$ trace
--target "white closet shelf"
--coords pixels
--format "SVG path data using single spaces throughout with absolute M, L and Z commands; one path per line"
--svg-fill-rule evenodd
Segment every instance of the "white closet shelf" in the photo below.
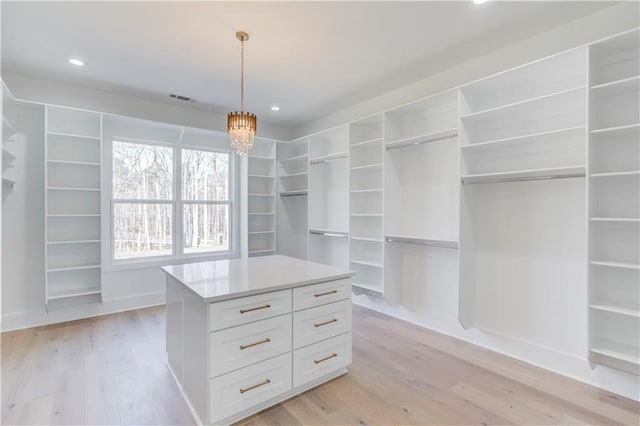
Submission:
M 356 189 L 349 191 L 352 193 L 365 193 L 382 192 L 383 190 L 383 188 L 373 188 L 369 189 Z
M 3 161 L 6 159 L 9 163 L 14 161 L 16 158 L 16 156 L 4 148 L 2 148 L 3 156 Z
M 315 157 L 317 158 L 310 159 L 310 164 L 312 165 L 324 163 L 338 160 L 345 159 L 349 156 L 348 155 L 347 153 L 335 153 L 337 154 L 333 154 L 320 157 Z
M 632 76 L 634 77 L 625 78 L 604 83 L 591 86 L 591 90 L 598 92 L 614 93 L 621 92 L 637 92 L 640 88 L 640 76 Z
M 389 141 L 386 144 L 386 149 L 396 149 L 433 142 L 454 138 L 458 136 L 458 128 L 453 128 L 406 138 Z
M 640 223 L 640 218 L 629 218 L 609 217 L 594 217 L 590 218 L 591 221 L 600 222 L 612 222 L 631 223 Z
M 91 136 L 78 134 L 68 133 L 61 132 L 47 131 L 47 134 L 50 135 L 68 137 L 87 139 L 98 141 L 102 139 L 98 136 Z
M 71 165 L 84 166 L 94 166 L 99 167 L 101 163 L 94 162 L 72 161 L 66 160 L 62 160 L 48 159 L 47 162 L 51 164 Z
M 302 196 L 304 196 L 308 195 L 308 190 L 297 190 L 293 191 L 282 191 L 279 193 L 280 197 Z
M 308 175 L 308 173 L 306 172 L 299 172 L 297 173 L 289 174 L 278 176 L 281 178 L 293 178 L 300 177 Z
M 276 158 L 272 157 L 262 156 L 256 155 L 249 155 L 248 157 L 249 159 L 265 161 L 271 162 L 276 160 L 274 159 Z
M 540 180 L 564 178 L 585 177 L 585 166 L 579 164 L 578 166 L 556 167 L 552 168 L 536 169 L 513 171 L 491 173 L 464 175 L 461 178 L 463 184 L 488 183 L 495 183 L 515 181 Z
M 275 252 L 275 249 L 262 249 L 258 250 L 252 250 L 248 251 L 248 254 L 261 254 L 266 253 Z
M 99 294 L 101 293 L 100 287 L 90 287 L 92 288 L 57 291 L 50 291 L 50 292 L 47 298 L 48 300 L 52 300 L 84 296 Z
M 273 194 L 269 194 L 253 193 L 249 193 L 248 196 L 255 197 L 272 197 L 275 195 Z
M 640 171 L 626 171 L 622 172 L 616 172 L 596 173 L 592 173 L 590 176 L 593 178 L 608 177 L 619 177 L 634 176 L 638 176 L 640 175 Z
M 273 234 L 276 232 L 272 230 L 269 231 L 249 231 L 248 234 L 251 235 L 264 235 Z
M 385 267 L 381 264 L 376 262 L 374 262 L 359 260 L 351 259 L 350 262 L 356 264 L 371 267 L 382 269 Z
M 371 164 L 359 166 L 351 167 L 351 170 L 364 170 L 368 169 L 381 168 L 383 165 L 383 163 L 374 163 L 376 164 Z
M 268 179 L 274 179 L 274 176 L 272 175 L 265 175 L 253 174 L 249 174 L 248 177 L 251 178 Z
M 377 286 L 369 284 L 353 282 L 352 285 L 352 291 L 357 294 L 369 294 L 375 296 L 383 296 L 383 291 Z
M 48 272 L 59 272 L 68 271 L 81 270 L 94 269 L 98 269 L 102 266 L 101 265 L 97 265 L 93 264 L 94 265 L 86 265 L 74 266 L 55 268 L 51 268 L 46 271 Z
M 16 182 L 14 180 L 7 178 L 3 176 L 2 179 L 3 184 L 6 185 L 11 190 L 15 189 Z
M 2 117 L 3 125 L 3 140 L 5 141 L 15 134 L 16 134 L 16 132 L 15 128 L 9 120 L 3 115 Z
M 274 215 L 274 212 L 249 212 L 248 215 L 263 216 L 270 215 Z
M 308 154 L 302 154 L 300 155 L 299 155 L 282 159 L 279 161 L 282 163 L 295 161 L 307 158 L 308 156 Z
M 542 138 L 548 136 L 553 136 L 585 130 L 585 126 L 575 126 L 555 130 L 532 133 L 524 135 L 506 138 L 492 140 L 463 145 L 460 148 L 464 150 L 469 150 L 477 148 L 490 147 L 498 146 L 503 144 L 507 145 L 519 143 L 525 143 L 529 142 L 533 139 Z
M 536 97 L 530 98 L 524 100 L 503 105 L 475 112 L 460 116 L 460 119 L 467 121 L 492 115 L 499 115 L 517 107 L 525 107 L 529 105 L 533 105 L 537 103 L 543 105 L 537 105 L 536 109 L 540 108 L 544 109 L 544 104 L 550 102 L 555 102 L 556 98 L 560 98 L 565 95 L 572 95 L 580 91 L 585 91 L 586 86 L 583 85 L 571 88 Z
M 621 262 L 601 261 L 590 261 L 591 266 L 592 265 L 609 267 L 627 269 L 640 270 L 640 264 L 636 263 L 626 262 Z
M 640 129 L 640 123 L 634 123 L 630 124 L 596 129 L 591 130 L 590 134 L 613 133 L 620 133 L 636 129 Z
M 590 305 L 590 308 L 597 310 L 631 317 L 640 318 L 640 304 L 636 303 L 629 303 L 606 301 L 600 301 L 602 302 L 597 302 Z
M 372 242 L 380 243 L 384 242 L 384 240 L 380 238 L 375 238 L 357 237 L 353 237 L 353 235 L 350 239 L 355 241 L 359 241 Z
M 382 140 L 381 136 L 376 138 L 370 139 L 369 140 L 361 141 L 351 144 L 350 147 L 360 147 L 376 143 L 383 141 Z
M 99 243 L 102 241 L 98 239 L 90 239 L 88 240 L 78 240 L 56 241 L 51 241 L 47 242 L 47 245 L 64 245 L 83 244 L 88 244 Z
M 47 217 L 59 218 L 70 217 L 99 217 L 102 215 L 98 213 L 78 213 L 76 214 L 47 214 Z
M 639 348 L 636 346 L 623 344 L 607 340 L 600 340 L 593 345 L 590 351 L 595 354 L 613 358 L 622 361 L 634 364 L 640 364 Z
M 385 235 L 385 241 L 392 243 L 404 243 L 422 245 L 428 246 L 454 249 L 458 248 L 458 241 L 443 240 L 439 240 L 417 237 L 406 236 L 392 235 Z
M 330 229 L 320 228 L 313 228 L 309 229 L 309 234 L 320 235 L 329 237 L 333 237 L 346 238 L 349 236 L 348 232 L 344 231 L 339 231 Z
M 100 189 L 98 188 L 92 188 L 72 187 L 47 187 L 48 190 L 65 191 L 100 191 Z
M 354 217 L 381 217 L 384 215 L 380 213 L 353 213 L 349 216 Z

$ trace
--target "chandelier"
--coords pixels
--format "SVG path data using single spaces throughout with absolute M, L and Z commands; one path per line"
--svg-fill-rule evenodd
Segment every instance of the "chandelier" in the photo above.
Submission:
M 236 111 L 228 113 L 228 132 L 230 136 L 230 141 L 231 145 L 235 150 L 238 155 L 244 155 L 253 147 L 257 126 L 257 118 L 255 114 L 244 111 L 244 42 L 249 39 L 249 34 L 242 31 L 238 31 L 235 36 L 241 43 L 241 66 L 240 95 L 240 112 Z

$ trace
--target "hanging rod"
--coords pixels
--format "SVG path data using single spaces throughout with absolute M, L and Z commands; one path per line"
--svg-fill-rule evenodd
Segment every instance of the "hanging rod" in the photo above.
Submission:
M 308 192 L 307 190 L 301 190 L 299 191 L 294 191 L 282 192 L 280 193 L 280 197 L 284 197 L 301 196 L 305 196 L 309 193 Z
M 309 232 L 310 234 L 327 236 L 330 237 L 348 238 L 348 232 L 330 231 L 318 230 L 314 229 L 310 229 Z
M 462 185 L 475 184 L 502 183 L 511 182 L 535 181 L 540 180 L 552 180 L 556 179 L 577 178 L 581 178 L 585 177 L 585 173 L 571 173 L 573 174 L 550 175 L 537 176 L 519 177 L 507 178 L 487 179 L 477 180 L 477 178 L 461 178 Z
M 397 149 L 434 142 L 440 141 L 453 138 L 458 136 L 458 129 L 449 129 L 444 131 L 419 136 L 400 140 L 387 143 L 385 148 L 388 150 Z
M 311 165 L 329 162 L 345 158 L 347 158 L 347 154 L 345 152 L 344 154 L 340 154 L 332 155 L 311 160 L 310 163 Z
M 454 241 L 435 240 L 409 237 L 395 236 L 387 235 L 385 238 L 387 242 L 398 243 L 404 243 L 420 245 L 443 248 L 454 249 L 458 249 L 458 243 Z

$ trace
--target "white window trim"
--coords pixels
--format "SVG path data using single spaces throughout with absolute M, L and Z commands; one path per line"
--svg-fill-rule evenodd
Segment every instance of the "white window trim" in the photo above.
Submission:
M 108 162 L 105 168 L 103 189 L 108 200 L 108 210 L 102 207 L 103 218 L 107 214 L 109 239 L 104 239 L 103 247 L 108 255 L 103 255 L 103 271 L 112 272 L 139 269 L 157 268 L 163 266 L 213 260 L 229 259 L 238 257 L 240 243 L 239 236 L 239 218 L 236 207 L 240 196 L 237 192 L 239 176 L 238 172 L 237 157 L 232 149 L 224 149 L 195 145 L 121 137 L 112 137 L 109 143 L 105 144 L 107 153 L 103 156 Z M 115 141 L 122 142 L 171 147 L 174 151 L 173 184 L 174 198 L 170 200 L 129 200 L 121 199 L 113 200 L 113 145 Z M 115 204 L 129 201 L 152 204 L 171 204 L 173 209 L 172 238 L 174 254 L 168 255 L 140 257 L 125 259 L 115 259 L 114 244 L 114 224 L 113 217 Z M 206 200 L 182 200 L 181 185 L 181 165 L 183 149 L 188 149 L 218 153 L 229 154 L 229 197 L 228 201 Z M 220 204 L 229 206 L 229 250 L 221 251 L 190 253 L 183 253 L 182 219 L 177 217 L 178 211 L 181 215 L 183 204 Z

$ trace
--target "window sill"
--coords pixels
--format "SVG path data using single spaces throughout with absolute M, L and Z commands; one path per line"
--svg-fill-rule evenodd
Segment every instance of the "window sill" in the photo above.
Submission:
M 136 259 L 116 261 L 112 261 L 112 263 L 103 265 L 102 270 L 105 272 L 117 272 L 121 271 L 145 269 L 159 268 L 163 266 L 201 262 L 236 258 L 239 256 L 235 253 L 227 251 L 223 252 L 196 254 L 191 255 L 173 256 L 159 257 L 144 259 Z

